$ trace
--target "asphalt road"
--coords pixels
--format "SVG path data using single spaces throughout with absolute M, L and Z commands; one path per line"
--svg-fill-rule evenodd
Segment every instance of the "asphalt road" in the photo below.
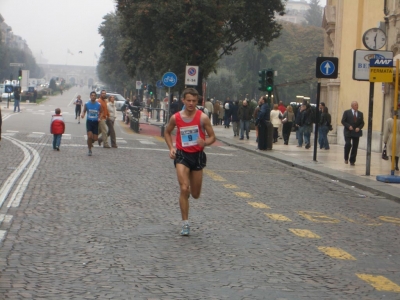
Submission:
M 174 168 L 163 140 L 155 135 L 133 134 L 125 124 L 117 122 L 118 149 L 93 148 L 93 157 L 86 157 L 85 123 L 77 124 L 71 102 L 78 92 L 87 100 L 90 91 L 73 89 L 38 106 L 30 106 L 21 113 L 8 115 L 3 125 L 3 137 L 0 150 L 1 173 L 0 201 L 4 199 L 0 211 L 2 241 L 0 247 L 0 299 L 335 299 L 400 299 L 400 250 L 398 241 L 400 221 L 399 204 L 354 188 L 244 151 L 218 144 L 207 148 L 208 163 L 205 171 L 202 196 L 197 200 L 190 200 L 191 236 L 180 237 L 180 213 L 177 199 L 179 192 Z M 65 117 L 67 129 L 59 152 L 52 150 L 49 128 L 51 112 L 59 106 Z

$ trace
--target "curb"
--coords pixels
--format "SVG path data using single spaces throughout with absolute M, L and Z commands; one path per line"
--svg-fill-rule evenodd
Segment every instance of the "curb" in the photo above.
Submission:
M 334 180 L 337 180 L 348 185 L 354 186 L 360 189 L 368 191 L 394 201 L 400 203 L 400 199 L 399 190 L 378 181 L 374 182 L 370 180 L 364 179 L 357 176 L 334 170 L 321 166 L 317 168 L 310 167 L 305 164 L 300 164 L 297 162 L 289 160 L 283 155 L 279 154 L 272 155 L 268 153 L 269 150 L 264 152 L 251 150 L 247 147 L 242 146 L 232 143 L 225 139 L 217 138 L 221 142 L 228 145 L 260 156 L 266 157 L 287 165 L 316 174 L 321 175 Z

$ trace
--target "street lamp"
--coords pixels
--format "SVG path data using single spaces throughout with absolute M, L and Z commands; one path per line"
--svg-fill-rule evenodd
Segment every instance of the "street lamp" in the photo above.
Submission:
M 300 103 L 303 101 L 300 99 L 304 99 L 304 96 L 297 95 L 297 97 L 296 95 L 297 101 L 295 102 Z

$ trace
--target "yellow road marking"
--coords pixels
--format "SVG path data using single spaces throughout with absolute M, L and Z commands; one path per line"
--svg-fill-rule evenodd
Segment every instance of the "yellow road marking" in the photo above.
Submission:
M 234 194 L 239 197 L 246 198 L 252 198 L 252 195 L 248 193 L 244 192 L 235 192 Z
M 377 276 L 366 274 L 356 274 L 359 278 L 365 281 L 374 287 L 376 290 L 381 291 L 393 292 L 400 293 L 400 286 L 391 281 L 385 277 L 383 276 Z
M 258 208 L 269 209 L 271 208 L 263 203 L 257 202 L 249 202 L 247 203 L 255 208 Z
M 289 229 L 289 231 L 290 231 L 296 235 L 301 237 L 310 238 L 320 238 L 320 236 L 316 234 L 309 230 L 303 229 Z
M 218 170 L 218 172 L 233 173 L 249 173 L 249 171 L 242 171 L 228 170 Z
M 232 184 L 224 184 L 223 186 L 226 188 L 230 189 L 234 189 L 238 188 L 236 185 Z
M 161 142 L 165 142 L 165 139 L 162 137 L 157 136 L 153 136 L 156 140 Z
M 266 216 L 273 220 L 278 221 L 290 221 L 292 220 L 283 215 L 279 214 L 271 214 L 265 213 Z
M 354 220 L 343 215 L 336 213 L 335 214 L 335 215 L 344 219 L 352 223 L 360 224 L 370 226 L 379 226 L 383 224 L 381 223 L 379 223 L 375 220 L 366 215 L 360 214 L 359 215 L 363 218 L 371 221 L 371 223 L 364 223 L 360 221 Z
M 340 220 L 327 216 L 319 212 L 309 211 L 298 211 L 298 215 L 299 214 L 305 218 L 313 222 L 320 223 L 339 223 L 340 221 Z
M 319 250 L 327 255 L 332 257 L 333 258 L 347 260 L 357 260 L 352 255 L 343 250 L 339 248 L 331 247 L 327 247 L 321 246 L 317 248 L 319 249 Z
M 224 178 L 212 171 L 211 170 L 203 169 L 203 172 L 214 180 L 217 181 L 227 181 Z
M 398 218 L 386 216 L 381 216 L 377 218 L 385 222 L 393 223 L 399 225 L 400 225 L 400 219 Z

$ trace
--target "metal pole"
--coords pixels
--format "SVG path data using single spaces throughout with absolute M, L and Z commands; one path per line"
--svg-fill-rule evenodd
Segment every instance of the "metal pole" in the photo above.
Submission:
M 165 123 L 167 123 L 169 119 L 169 106 L 168 106 L 167 111 L 167 120 L 166 118 Z M 169 104 L 170 99 L 171 95 L 170 88 L 168 90 L 168 104 Z
M 369 93 L 370 93 L 369 97 L 369 101 L 368 122 L 368 126 L 367 143 L 367 147 L 366 166 L 366 176 L 370 176 L 371 155 L 371 151 L 372 133 L 373 110 L 374 94 L 374 82 L 370 82 L 370 86 Z
M 313 161 L 317 161 L 317 155 L 318 141 L 318 137 L 319 119 L 319 114 L 320 96 L 321 81 L 320 79 L 318 80 L 317 91 L 316 110 L 315 115 L 316 113 L 315 120 L 316 120 L 315 125 L 314 142 L 314 146 Z
M 391 171 L 391 175 L 394 176 L 395 174 L 395 159 L 396 149 L 397 119 L 397 113 L 398 103 L 397 105 L 399 91 L 398 87 L 399 83 L 399 61 L 397 58 L 396 63 L 396 69 L 395 86 L 394 103 L 393 101 L 394 109 L 393 121 L 392 146 L 392 150 Z

